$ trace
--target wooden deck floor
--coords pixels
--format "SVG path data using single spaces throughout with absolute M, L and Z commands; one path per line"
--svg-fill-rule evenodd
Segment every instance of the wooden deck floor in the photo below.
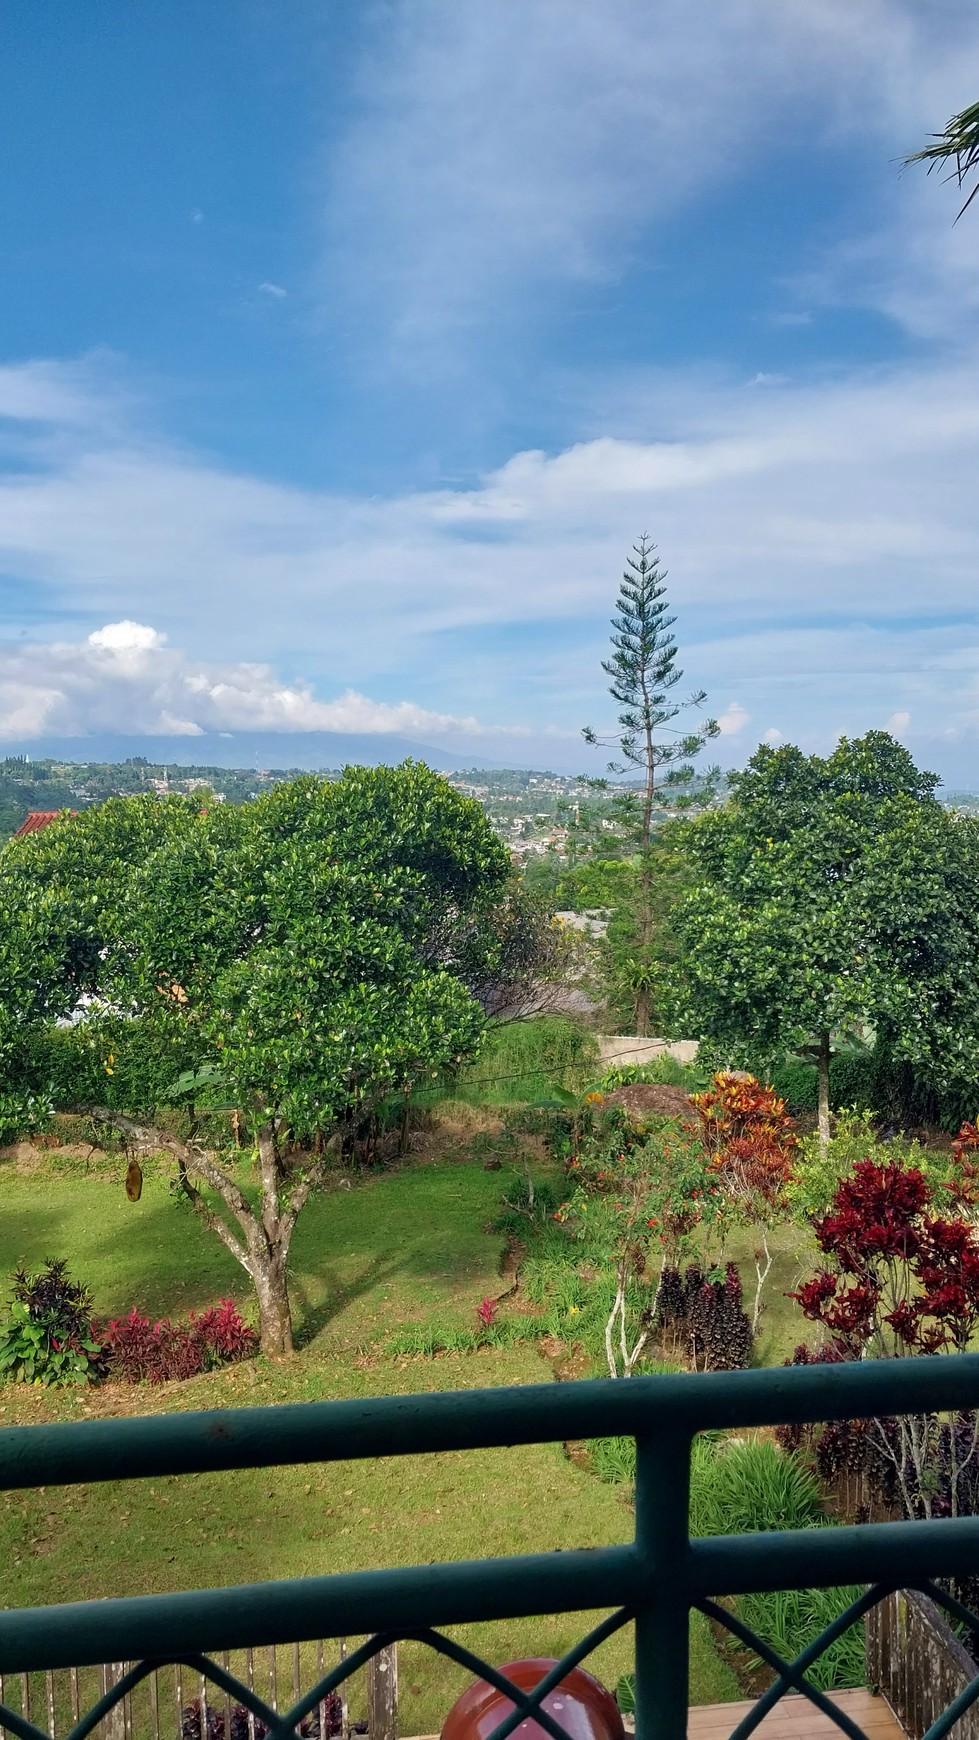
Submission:
M 785 1696 L 754 1732 L 764 1740 L 830 1740 L 841 1734 L 841 1730 L 802 1695 Z M 862 1688 L 831 1693 L 835 1703 L 862 1728 L 870 1740 L 906 1740 L 904 1732 L 884 1698 Z M 688 1740 L 727 1740 L 741 1720 L 752 1708 L 751 1700 L 742 1702 L 690 1708 L 688 1723 Z

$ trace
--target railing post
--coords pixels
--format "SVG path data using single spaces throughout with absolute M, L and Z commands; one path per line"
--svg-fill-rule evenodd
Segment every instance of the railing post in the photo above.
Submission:
M 369 1740 L 396 1740 L 398 1707 L 398 1665 L 397 1644 L 391 1644 L 379 1650 L 368 1663 L 368 1718 Z
M 685 1740 L 689 1690 L 689 1602 L 686 1579 L 691 1438 L 685 1433 L 664 1431 L 636 1441 L 636 1548 L 648 1579 L 649 1599 L 638 1610 L 635 1625 L 636 1679 L 636 1740 Z

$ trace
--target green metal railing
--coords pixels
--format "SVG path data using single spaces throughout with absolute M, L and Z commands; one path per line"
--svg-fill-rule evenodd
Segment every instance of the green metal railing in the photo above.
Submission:
M 690 1539 L 687 1518 L 691 1442 L 698 1431 L 979 1408 L 979 1355 L 705 1375 L 691 1374 L 199 1413 L 0 1430 L 0 1490 L 585 1439 L 609 1435 L 635 1436 L 637 1452 L 635 1535 L 626 1545 L 440 1564 L 0 1612 L 0 1676 L 126 1660 L 138 1663 L 72 1728 L 69 1740 L 82 1740 L 139 1681 L 163 1665 L 181 1662 L 253 1711 L 280 1740 L 372 1655 L 396 1640 L 418 1639 L 496 1684 L 516 1706 L 490 1740 L 502 1740 L 530 1715 L 557 1740 L 567 1736 L 540 1702 L 572 1667 L 620 1627 L 634 1620 L 638 1740 L 681 1740 L 687 1726 L 689 1613 L 696 1608 L 723 1624 L 774 1668 L 776 1680 L 735 1733 L 744 1740 L 783 1693 L 801 1690 L 853 1740 L 864 1740 L 860 1728 L 804 1678 L 810 1665 L 841 1632 L 897 1587 L 923 1588 L 954 1618 L 972 1618 L 932 1581 L 979 1572 L 979 1517 Z M 613 1609 L 531 1695 L 520 1692 L 481 1659 L 440 1633 L 441 1626 L 583 1610 Z M 847 1584 L 868 1584 L 867 1592 L 792 1663 L 785 1663 L 717 1601 L 745 1592 Z M 210 1658 L 217 1651 L 372 1633 L 286 1713 L 277 1713 Z M 929 1730 L 928 1740 L 939 1740 L 979 1696 L 979 1676 Z M 1 1704 L 0 1725 L 23 1740 L 43 1740 L 43 1730 Z

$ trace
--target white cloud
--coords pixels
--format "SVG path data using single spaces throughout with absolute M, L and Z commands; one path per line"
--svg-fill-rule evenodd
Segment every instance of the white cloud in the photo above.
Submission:
M 892 714 L 885 726 L 885 730 L 899 737 L 908 731 L 911 721 L 911 713 L 906 710 L 900 710 Z
M 166 646 L 166 637 L 150 626 L 127 620 L 108 624 L 83 641 L 0 648 L 0 741 L 52 736 L 84 736 L 100 733 L 198 736 L 205 732 L 262 731 L 432 734 L 466 739 L 487 736 L 526 737 L 526 727 L 483 726 L 473 716 L 453 717 L 403 701 L 392 704 L 373 701 L 351 689 L 328 703 L 317 699 L 308 685 L 282 683 L 269 667 L 255 664 L 219 665 L 204 664 Z
M 745 708 L 737 701 L 732 701 L 717 720 L 721 734 L 725 736 L 732 736 L 740 734 L 748 723 L 750 716 Z
M 768 745 L 772 747 L 777 747 L 783 740 L 783 735 L 778 729 L 773 727 L 768 729 L 764 734 L 763 741 Z
M 282 286 L 274 282 L 268 281 L 263 281 L 258 285 L 259 291 L 275 299 L 284 299 L 288 294 L 287 290 Z
M 897 710 L 913 714 L 915 744 L 943 725 L 962 723 L 964 746 L 977 731 L 979 642 L 974 571 L 979 537 L 979 354 L 948 364 L 914 360 L 847 379 L 780 385 L 760 394 L 729 380 L 664 374 L 638 384 L 629 438 L 580 442 L 559 453 L 521 452 L 472 485 L 363 499 L 284 485 L 225 467 L 146 434 L 137 396 L 119 390 L 117 364 L 76 368 L 41 363 L 0 371 L 10 470 L 0 475 L 0 567 L 13 587 L 7 622 L 35 634 L 40 611 L 61 645 L 84 645 L 84 669 L 168 669 L 169 645 L 197 648 L 199 673 L 284 666 L 302 680 L 229 681 L 229 694 L 206 715 L 181 684 L 161 694 L 152 716 L 210 729 L 209 719 L 279 720 L 270 729 L 365 728 L 325 723 L 318 694 L 390 692 L 394 679 L 419 697 L 420 718 L 390 717 L 385 728 L 434 733 L 438 720 L 517 719 L 568 732 L 602 712 L 608 621 L 625 554 L 640 529 L 654 534 L 667 569 L 686 681 L 717 705 L 733 700 L 754 718 L 781 717 L 785 737 L 825 748 L 829 715 L 863 731 Z M 6 712 L 22 736 L 61 729 L 60 679 L 49 664 L 7 670 Z M 726 736 L 732 752 L 751 742 L 748 727 Z

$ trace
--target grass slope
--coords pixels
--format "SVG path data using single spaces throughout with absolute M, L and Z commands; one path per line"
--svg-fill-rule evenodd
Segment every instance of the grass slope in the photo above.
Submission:
M 412 1458 L 4 1495 L 0 1508 L 0 1553 L 7 1568 L 4 1601 L 11 1606 L 471 1557 L 603 1544 L 629 1538 L 633 1516 L 620 1495 L 568 1461 L 559 1445 Z M 435 1314 L 467 1324 L 482 1293 L 499 1290 L 500 1237 L 484 1230 L 499 1207 L 500 1175 L 472 1165 L 439 1163 L 377 1175 L 316 1199 L 300 1222 L 295 1241 L 294 1293 L 302 1352 L 288 1367 L 259 1362 L 161 1390 L 50 1393 L 9 1388 L 0 1393 L 0 1424 L 81 1417 L 98 1412 L 153 1412 L 543 1381 L 547 1370 L 529 1346 L 434 1360 L 362 1356 L 357 1349 L 382 1342 L 398 1324 Z M 234 1261 L 167 1192 L 163 1179 L 149 1175 L 140 1204 L 128 1204 L 117 1172 L 18 1172 L 9 1161 L 1 1169 L 0 1270 L 62 1254 L 93 1288 L 103 1313 L 135 1304 L 157 1314 L 201 1305 L 228 1291 L 247 1297 Z M 467 1677 L 443 1660 L 406 1645 L 402 1665 L 402 1723 L 406 1733 L 434 1731 Z M 458 1629 L 456 1635 L 499 1662 L 520 1654 L 558 1654 L 598 1616 L 564 1615 Z M 697 1704 L 738 1697 L 738 1688 L 698 1616 L 692 1626 L 692 1698 Z M 603 1646 L 591 1665 L 610 1683 L 631 1665 L 631 1637 L 624 1632 Z

